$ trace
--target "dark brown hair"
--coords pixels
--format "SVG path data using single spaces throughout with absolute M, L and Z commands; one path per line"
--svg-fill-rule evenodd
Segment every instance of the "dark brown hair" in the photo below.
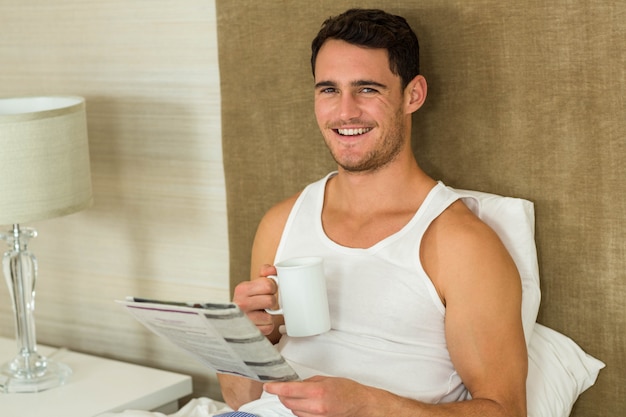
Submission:
M 378 9 L 351 9 L 341 14 L 326 20 L 311 45 L 312 52 L 311 63 L 313 75 L 315 75 L 315 66 L 317 55 L 324 42 L 330 39 L 342 40 L 355 45 L 370 48 L 379 48 L 388 50 L 390 71 L 401 78 L 403 89 L 419 72 L 419 45 L 417 36 L 403 17 L 390 14 Z

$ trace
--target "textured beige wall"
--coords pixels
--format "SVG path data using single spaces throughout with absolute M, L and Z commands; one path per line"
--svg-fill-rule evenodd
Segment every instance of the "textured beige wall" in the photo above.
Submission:
M 216 380 L 208 370 L 162 339 L 151 335 L 112 301 L 127 295 L 177 299 L 228 300 L 228 250 L 225 197 L 221 150 L 219 83 L 214 0 L 189 0 L 158 2 L 148 0 L 114 1 L 25 0 L 21 1 L 0 0 L 0 97 L 47 94 L 76 94 L 86 98 L 95 205 L 87 211 L 33 225 L 41 235 L 30 246 L 40 261 L 36 313 L 38 342 L 194 375 L 195 395 L 219 396 Z M 13 318 L 6 286 L 0 284 L 0 336 L 14 337 Z

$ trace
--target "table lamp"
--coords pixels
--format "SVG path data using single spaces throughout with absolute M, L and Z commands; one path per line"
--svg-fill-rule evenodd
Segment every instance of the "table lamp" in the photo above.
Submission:
M 37 270 L 37 260 L 28 247 L 29 240 L 37 235 L 34 229 L 19 227 L 24 223 L 64 216 L 86 208 L 92 203 L 92 194 L 84 98 L 67 96 L 0 98 L 0 225 L 9 225 L 6 232 L 0 232 L 0 237 L 7 242 L 9 247 L 3 258 L 3 270 L 12 300 L 18 352 L 15 358 L 2 366 L 0 373 L 0 392 L 11 393 L 26 393 L 43 391 L 63 384 L 71 374 L 71 368 L 37 353 L 34 314 L 35 285 Z

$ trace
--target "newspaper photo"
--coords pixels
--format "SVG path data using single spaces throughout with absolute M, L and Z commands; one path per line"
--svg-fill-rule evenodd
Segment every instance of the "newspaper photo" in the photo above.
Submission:
M 187 352 L 208 367 L 219 373 L 238 375 L 262 382 L 300 380 L 296 373 L 272 344 L 234 303 L 208 303 L 202 304 L 169 302 L 129 297 L 125 300 L 118 300 L 136 319 L 153 332 L 167 339 Z

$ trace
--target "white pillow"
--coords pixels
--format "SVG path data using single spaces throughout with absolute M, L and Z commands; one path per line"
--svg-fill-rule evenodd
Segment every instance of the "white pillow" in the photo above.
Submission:
M 534 327 L 534 333 L 529 348 L 529 362 L 527 382 L 527 393 L 528 417 L 568 417 L 575 402 L 579 395 L 595 383 L 600 370 L 605 367 L 604 363 L 586 353 L 572 340 L 566 336 L 538 323 Z
M 522 319 L 527 347 L 529 345 L 538 313 L 541 298 L 538 263 L 534 236 L 535 232 L 534 204 L 527 200 L 474 191 L 451 189 L 461 196 L 462 200 L 476 215 L 496 232 L 513 259 L 518 269 L 522 283 Z

